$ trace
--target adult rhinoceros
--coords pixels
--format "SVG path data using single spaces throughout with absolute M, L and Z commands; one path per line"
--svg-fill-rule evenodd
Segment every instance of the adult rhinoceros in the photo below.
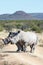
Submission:
M 37 37 L 36 33 L 27 31 L 28 32 L 25 32 L 21 30 L 22 31 L 18 31 L 16 35 L 11 38 L 12 37 L 9 38 L 11 42 L 17 44 L 15 43 L 19 42 L 19 45 L 23 46 L 18 48 L 20 49 L 23 49 L 23 51 L 26 51 L 26 47 L 29 45 L 31 49 L 30 52 L 33 52 L 37 43 L 38 38 Z M 22 44 L 22 42 L 23 42 L 23 43 Z

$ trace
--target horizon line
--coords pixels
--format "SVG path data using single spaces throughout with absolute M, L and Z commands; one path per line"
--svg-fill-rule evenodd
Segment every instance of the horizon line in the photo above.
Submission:
M 39 13 L 43 13 L 43 12 L 28 12 L 20 10 L 19 10 L 17 11 L 16 11 L 12 13 L 4 13 L 0 14 L 0 15 L 9 14 L 13 14 L 20 11 L 23 12 L 28 13 L 26 14 L 37 13 L 35 14 Z

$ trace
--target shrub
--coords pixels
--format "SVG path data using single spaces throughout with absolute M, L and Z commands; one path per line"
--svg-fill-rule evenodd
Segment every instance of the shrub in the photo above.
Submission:
M 31 30 L 34 31 L 38 32 L 39 34 L 41 31 L 41 29 L 37 26 L 32 26 Z

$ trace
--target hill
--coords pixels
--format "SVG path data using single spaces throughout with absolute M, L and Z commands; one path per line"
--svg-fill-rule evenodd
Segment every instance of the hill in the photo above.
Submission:
M 43 13 L 27 13 L 23 11 L 16 11 L 15 13 L 11 14 L 4 14 L 0 15 L 0 20 L 43 20 Z

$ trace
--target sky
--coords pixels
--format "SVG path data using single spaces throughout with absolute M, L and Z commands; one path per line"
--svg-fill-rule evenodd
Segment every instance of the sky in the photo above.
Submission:
M 9 14 L 7 13 L 11 14 L 17 11 L 25 11 L 27 13 L 43 13 L 43 0 L 0 0 L 0 14 Z

